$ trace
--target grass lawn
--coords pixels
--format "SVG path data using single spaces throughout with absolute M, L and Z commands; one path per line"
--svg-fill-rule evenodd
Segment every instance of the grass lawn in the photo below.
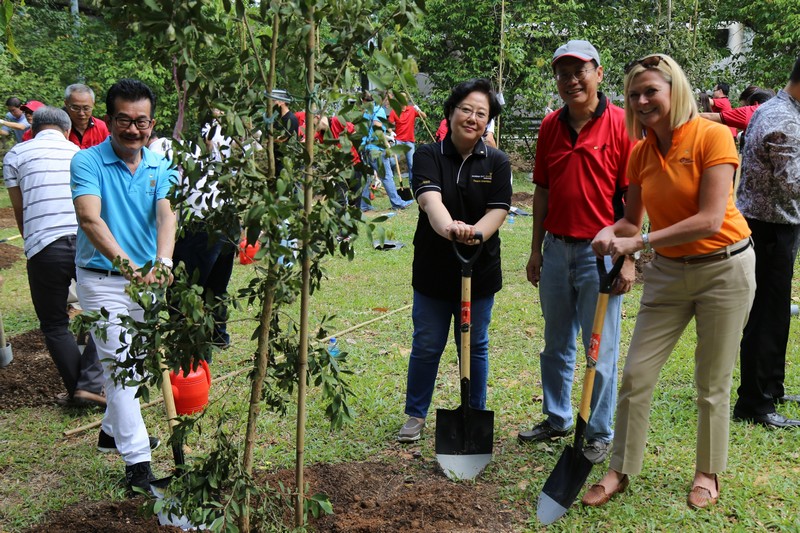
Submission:
M 796 445 L 796 432 L 770 430 L 732 422 L 729 468 L 720 478 L 722 495 L 719 504 L 708 511 L 691 511 L 684 502 L 693 476 L 696 427 L 693 376 L 694 332 L 687 331 L 664 369 L 655 395 L 643 474 L 634 478 L 628 492 L 602 508 L 586 510 L 577 505 L 550 528 L 555 531 L 800 530 L 800 453 Z M 524 446 L 517 443 L 516 433 L 541 419 L 541 392 L 538 354 L 543 346 L 543 325 L 537 291 L 524 279 L 532 226 L 531 217 L 519 217 L 502 228 L 504 289 L 497 294 L 491 331 L 488 407 L 495 412 L 495 455 L 480 480 L 502 485 L 504 499 L 525 505 L 530 517 L 520 530 L 533 531 L 541 529 L 535 518 L 536 498 L 567 440 Z M 45 512 L 82 500 L 123 499 L 124 490 L 117 485 L 123 471 L 121 459 L 95 453 L 96 429 L 67 439 L 61 432 L 99 418 L 99 412 L 81 414 L 54 407 L 0 412 L 0 530 L 13 531 L 37 522 Z M 418 444 L 406 449 L 395 442 L 396 432 L 405 420 L 403 412 L 406 373 L 412 328 L 409 309 L 338 336 L 356 396 L 350 399 L 357 421 L 339 432 L 330 432 L 316 389 L 310 388 L 306 463 L 375 460 L 390 460 L 407 450 L 421 451 L 420 461 L 435 461 L 432 424 Z M 417 209 L 416 205 L 385 221 L 390 237 L 405 244 L 400 250 L 376 251 L 363 236 L 355 241 L 356 255 L 352 262 L 338 257 L 326 261 L 327 281 L 312 297 L 312 329 L 320 316 L 336 314 L 330 329 L 340 332 L 411 303 L 410 270 Z M 283 418 L 265 412 L 260 419 L 256 468 L 265 469 L 291 467 L 294 459 L 294 412 Z M 6 279 L 0 301 L 8 337 L 37 326 L 27 290 L 24 261 L 2 272 Z M 247 365 L 256 344 L 252 337 L 254 308 L 245 308 L 231 313 L 232 348 L 216 355 L 211 371 L 218 376 Z M 215 385 L 207 415 L 234 410 L 245 415 L 248 390 L 244 375 Z M 459 404 L 455 350 L 450 345 L 445 353 L 431 410 L 455 407 Z M 800 393 L 800 377 L 794 365 L 798 362 L 798 321 L 794 317 L 787 358 L 787 392 Z M 625 300 L 621 368 L 636 316 L 641 289 L 638 285 Z M 144 410 L 149 430 L 165 439 L 168 433 L 162 407 Z M 163 445 L 152 457 L 158 474 L 170 470 L 171 450 Z M 251 266 L 236 265 L 231 288 L 245 286 L 253 271 Z M 581 356 L 573 395 L 576 409 L 584 365 Z M 193 435 L 188 444 L 197 451 L 204 451 L 204 436 Z M 532 192 L 532 185 L 517 177 L 514 190 Z M 800 408 L 785 405 L 781 412 L 800 419 Z M 602 465 L 591 471 L 590 484 L 600 478 L 606 469 Z M 8 205 L 5 191 L 0 191 L 0 207 Z M 388 206 L 385 196 L 378 198 L 378 207 Z M 0 239 L 16 233 L 11 230 L 2 230 Z M 734 376 L 734 392 L 738 381 L 738 369 Z

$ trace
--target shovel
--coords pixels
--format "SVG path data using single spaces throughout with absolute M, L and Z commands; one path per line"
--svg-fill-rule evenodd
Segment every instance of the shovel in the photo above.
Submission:
M 586 355 L 586 368 L 580 405 L 573 446 L 566 446 L 554 469 L 548 478 L 539 496 L 537 508 L 537 517 L 543 524 L 548 525 L 564 515 L 573 502 L 588 477 L 593 465 L 583 454 L 584 436 L 590 413 L 590 407 L 603 326 L 612 284 L 622 267 L 625 259 L 622 255 L 607 274 L 603 257 L 597 258 L 597 264 L 600 286 L 593 324 L 589 351 Z
M 479 241 L 477 248 L 470 258 L 466 258 L 460 254 L 454 241 L 454 251 L 461 263 L 462 275 L 461 302 L 461 326 L 460 394 L 461 404 L 456 410 L 436 409 L 436 422 L 435 448 L 437 461 L 449 479 L 475 479 L 490 461 L 493 449 L 493 427 L 494 415 L 493 411 L 470 408 L 470 367 L 471 285 L 472 267 L 480 254 L 483 244 L 482 234 L 476 232 L 474 238 Z

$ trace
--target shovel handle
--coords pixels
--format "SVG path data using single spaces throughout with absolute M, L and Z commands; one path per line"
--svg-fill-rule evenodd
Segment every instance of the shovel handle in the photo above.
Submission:
M 481 252 L 484 243 L 482 232 L 475 232 L 473 238 L 478 241 L 477 247 L 472 255 L 468 258 L 461 254 L 458 248 L 457 243 L 454 239 L 452 242 L 454 252 L 461 264 L 462 270 L 462 278 L 467 277 L 471 277 L 472 271 L 472 267 L 477 260 Z
M 162 374 L 162 384 L 161 386 L 168 423 L 171 435 L 173 435 L 175 428 L 178 424 L 177 419 L 178 415 L 176 410 L 174 397 L 170 377 L 170 373 L 169 369 L 164 362 L 162 357 L 160 363 Z M 174 460 L 176 467 L 185 464 L 185 459 L 181 442 L 173 442 L 172 447 Z
M 459 252 L 456 241 L 453 241 L 453 249 L 456 256 L 460 261 L 462 269 L 460 324 L 461 354 L 460 361 L 460 374 L 462 405 L 469 406 L 469 385 L 471 377 L 470 373 L 471 313 L 471 283 L 472 267 L 479 257 L 483 244 L 483 236 L 481 232 L 475 232 L 474 238 L 480 242 L 472 255 L 468 259 Z

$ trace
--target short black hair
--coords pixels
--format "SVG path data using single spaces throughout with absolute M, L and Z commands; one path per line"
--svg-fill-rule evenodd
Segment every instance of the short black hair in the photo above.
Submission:
M 502 109 L 491 81 L 485 78 L 473 78 L 457 85 L 452 89 L 450 94 L 443 104 L 445 118 L 447 122 L 448 130 L 450 130 L 450 116 L 455 107 L 468 96 L 471 92 L 480 92 L 487 95 L 489 102 L 489 115 L 487 123 L 499 115 Z
M 774 90 L 766 89 L 757 89 L 746 101 L 747 105 L 762 104 L 770 99 L 775 96 Z
M 793 68 L 790 75 L 790 83 L 800 83 L 800 56 L 796 60 Z
M 110 87 L 106 95 L 106 104 L 107 114 L 113 117 L 115 113 L 115 102 L 118 98 L 124 101 L 131 102 L 137 102 L 141 100 L 148 99 L 151 104 L 150 118 L 154 118 L 156 107 L 156 97 L 154 92 L 145 84 L 138 80 L 125 78 L 120 80 Z
M 11 97 L 6 100 L 5 106 L 10 107 L 19 107 L 23 104 L 22 103 L 20 99 L 16 97 Z
M 750 85 L 743 90 L 739 96 L 738 100 L 742 102 L 747 102 L 754 93 L 759 90 L 759 87 L 755 85 Z
M 725 96 L 727 97 L 729 93 L 730 88 L 729 84 L 728 84 L 724 82 L 718 82 L 715 87 L 722 91 Z

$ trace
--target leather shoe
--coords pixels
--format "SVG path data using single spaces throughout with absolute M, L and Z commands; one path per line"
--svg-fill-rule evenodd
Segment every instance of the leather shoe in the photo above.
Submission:
M 788 418 L 787 417 L 776 412 L 766 413 L 768 414 L 749 416 L 739 416 L 734 414 L 734 420 L 750 422 L 767 427 L 783 428 L 800 427 L 800 420 Z
M 687 497 L 687 503 L 691 508 L 698 509 L 702 509 L 714 504 L 716 504 L 719 498 L 719 481 L 717 476 L 715 474 L 715 484 L 717 493 L 717 497 L 712 497 L 711 492 L 706 488 L 698 486 L 693 486 Z
M 785 395 L 777 399 L 774 401 L 778 404 L 793 403 L 800 404 L 800 395 Z
M 60 405 L 68 407 L 98 407 L 105 408 L 107 403 L 104 395 L 83 390 L 77 389 L 71 398 L 67 393 L 61 393 L 57 395 L 56 402 Z
M 572 432 L 572 428 L 564 430 L 559 430 L 555 428 L 546 420 L 534 426 L 531 430 L 518 432 L 518 440 L 523 443 L 532 442 L 538 442 L 565 436 Z
M 625 492 L 629 484 L 629 479 L 626 473 L 620 480 L 616 488 L 607 494 L 602 484 L 593 484 L 581 499 L 581 503 L 585 506 L 599 507 L 606 504 L 615 494 Z

